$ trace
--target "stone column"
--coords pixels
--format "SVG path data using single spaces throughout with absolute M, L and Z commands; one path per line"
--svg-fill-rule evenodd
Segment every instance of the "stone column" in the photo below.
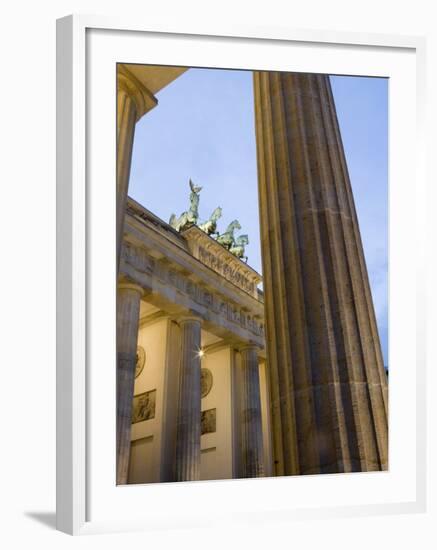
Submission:
M 255 72 L 254 78 L 257 146 L 267 345 L 271 380 L 274 452 L 277 475 L 382 470 L 387 468 L 388 452 L 387 384 L 359 228 L 329 78 L 323 75 L 269 72 Z
M 134 77 L 124 65 L 118 64 L 117 69 L 117 169 L 116 222 L 117 256 L 117 270 L 119 265 L 125 213 L 128 189 L 135 124 L 143 115 L 157 105 L 157 101 L 150 91 Z
M 200 379 L 201 362 L 199 352 L 201 348 L 201 322 L 199 318 L 193 317 L 186 317 L 179 320 L 181 336 L 180 379 L 178 412 L 175 467 L 175 481 L 200 480 L 200 440 L 201 402 Z
M 142 288 L 134 284 L 120 283 L 118 287 L 117 302 L 117 484 L 127 484 L 131 438 L 131 424 L 135 374 L 140 305 L 140 301 L 143 294 Z
M 242 454 L 242 477 L 248 478 L 253 477 L 263 477 L 264 471 L 262 425 L 259 372 L 258 355 L 257 346 L 249 345 L 240 349 L 241 363 L 242 386 L 241 397 L 242 401 L 241 406 L 241 432 Z

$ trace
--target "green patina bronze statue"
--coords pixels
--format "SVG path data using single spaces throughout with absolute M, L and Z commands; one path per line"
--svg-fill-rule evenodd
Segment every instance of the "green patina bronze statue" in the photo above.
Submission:
M 222 207 L 217 207 L 213 212 L 208 220 L 198 225 L 199 228 L 209 235 L 220 235 L 217 231 L 217 220 L 221 217 L 222 213 Z
M 172 214 L 169 221 L 170 226 L 174 228 L 175 230 L 180 231 L 189 227 L 197 224 L 198 218 L 198 209 L 200 198 L 200 192 L 203 187 L 195 186 L 190 178 L 189 183 L 191 191 L 190 196 L 190 206 L 188 211 L 182 213 L 178 219 L 175 214 Z
M 245 245 L 249 244 L 248 234 L 244 234 L 246 235 L 241 235 L 236 238 L 233 245 L 232 244 L 229 250 L 229 251 L 240 259 L 244 259 L 247 264 L 248 258 L 245 254 Z
M 209 236 L 216 235 L 216 241 L 238 258 L 243 259 L 247 262 L 248 258 L 245 254 L 245 247 L 249 242 L 248 235 L 241 235 L 235 239 L 233 231 L 242 229 L 238 220 L 234 220 L 229 224 L 224 233 L 220 234 L 217 230 L 217 221 L 222 215 L 222 208 L 218 207 L 214 210 L 208 220 L 198 224 L 199 212 L 200 193 L 202 187 L 194 185 L 190 178 L 189 185 L 191 190 L 190 197 L 190 207 L 177 218 L 175 214 L 172 214 L 169 221 L 169 225 L 177 231 L 180 232 L 194 225 L 196 225 Z
M 235 229 L 241 229 L 241 226 L 238 220 L 233 220 L 228 226 L 225 232 L 217 237 L 217 242 L 223 246 L 228 250 L 231 248 L 235 241 L 234 237 L 234 233 Z

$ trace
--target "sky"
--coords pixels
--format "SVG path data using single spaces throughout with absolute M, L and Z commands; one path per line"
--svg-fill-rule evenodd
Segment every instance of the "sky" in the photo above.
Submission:
M 202 187 L 199 207 L 200 221 L 206 220 L 218 205 L 224 209 L 217 228 L 222 232 L 232 220 L 238 219 L 243 229 L 235 234 L 248 234 L 250 243 L 246 248 L 250 266 L 262 274 L 259 228 L 256 153 L 252 75 L 251 71 L 237 71 L 210 69 L 190 69 L 157 94 L 158 106 L 137 122 L 133 151 L 129 190 L 130 196 L 167 222 L 173 212 L 178 216 L 189 207 L 189 178 Z M 388 365 L 388 129 L 388 80 L 380 78 L 330 76 L 360 227 L 385 364 Z

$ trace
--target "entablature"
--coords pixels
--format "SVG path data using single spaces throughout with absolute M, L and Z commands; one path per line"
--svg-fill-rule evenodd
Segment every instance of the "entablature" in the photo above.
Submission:
M 124 238 L 121 257 L 120 276 L 139 284 L 147 290 L 146 301 L 171 314 L 194 312 L 202 318 L 205 328 L 221 337 L 231 338 L 241 341 L 252 341 L 263 348 L 264 345 L 264 305 L 257 297 L 232 282 L 194 256 L 182 235 L 164 225 L 160 226 L 153 215 L 149 220 L 147 210 L 143 209 L 143 216 L 139 216 L 138 208 L 133 209 L 131 200 L 125 219 Z M 261 277 L 248 266 L 242 265 L 242 272 L 251 276 L 254 284 Z M 196 237 L 196 241 L 202 243 L 202 236 Z M 235 262 L 242 262 L 235 257 Z M 226 260 L 221 256 L 221 262 Z

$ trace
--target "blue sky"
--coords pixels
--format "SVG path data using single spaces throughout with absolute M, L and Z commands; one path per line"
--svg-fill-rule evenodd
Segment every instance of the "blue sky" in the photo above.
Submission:
M 132 197 L 167 222 L 173 212 L 178 215 L 188 207 L 188 178 L 202 187 L 199 210 L 201 220 L 208 218 L 217 205 L 224 209 L 218 228 L 223 231 L 228 223 L 237 217 L 243 229 L 237 233 L 248 233 L 250 241 L 247 250 L 250 265 L 262 274 L 259 231 L 256 154 L 252 77 L 251 72 L 207 69 L 191 69 L 156 95 L 160 104 L 137 123 L 133 152 L 129 191 Z M 387 305 L 388 211 L 387 180 L 388 83 L 386 79 L 334 76 L 331 81 L 358 214 L 384 356 L 387 365 Z

